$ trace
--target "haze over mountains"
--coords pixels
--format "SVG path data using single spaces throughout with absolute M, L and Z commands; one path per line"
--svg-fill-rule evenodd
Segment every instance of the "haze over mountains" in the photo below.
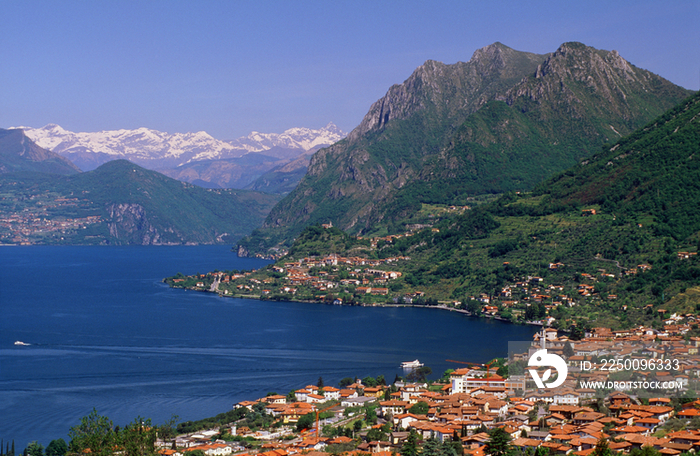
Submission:
M 469 61 L 449 65 L 429 60 L 418 68 L 405 82 L 391 87 L 385 96 L 373 105 L 359 126 L 343 140 L 314 154 L 308 172 L 297 187 L 274 208 L 259 231 L 243 242 L 241 251 L 263 251 L 280 243 L 286 245 L 306 225 L 329 222 L 353 233 L 405 232 L 405 222 L 418 212 L 424 203 L 463 204 L 474 195 L 527 189 L 598 151 L 601 145 L 623 137 L 687 97 L 691 92 L 628 62 L 615 51 L 600 50 L 574 42 L 562 44 L 554 53 L 542 55 L 516 51 L 498 42 L 478 50 Z
M 247 136 L 227 141 L 219 140 L 202 131 L 194 133 L 167 133 L 145 128 L 133 130 L 118 130 L 89 133 L 67 131 L 54 123 L 40 128 L 19 127 L 38 145 L 69 159 L 84 171 L 93 170 L 102 164 L 115 159 L 126 159 L 149 169 L 156 170 L 177 179 L 208 187 L 243 188 L 253 183 L 256 178 L 272 170 L 342 139 L 346 135 L 336 125 L 330 123 L 321 129 L 291 128 L 280 134 L 253 132 Z M 305 163 L 302 159 L 302 168 L 308 162 L 308 156 Z

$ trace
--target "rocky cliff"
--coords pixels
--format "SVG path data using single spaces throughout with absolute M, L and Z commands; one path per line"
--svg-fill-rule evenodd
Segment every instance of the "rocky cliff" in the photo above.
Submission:
M 652 73 L 635 67 L 614 51 L 597 50 L 579 43 L 565 43 L 552 54 L 540 55 L 516 51 L 498 42 L 475 52 L 469 61 L 449 65 L 429 60 L 416 70 L 403 84 L 392 86 L 384 97 L 372 105 L 362 122 L 344 140 L 316 153 L 311 160 L 308 172 L 297 188 L 273 209 L 255 240 L 246 246 L 253 250 L 270 246 L 268 240 L 289 239 L 309 224 L 332 221 L 335 226 L 358 233 L 367 232 L 380 228 L 401 229 L 401 220 L 420 209 L 422 203 L 456 204 L 473 195 L 526 189 L 598 150 L 601 145 L 627 134 L 686 97 L 690 92 Z

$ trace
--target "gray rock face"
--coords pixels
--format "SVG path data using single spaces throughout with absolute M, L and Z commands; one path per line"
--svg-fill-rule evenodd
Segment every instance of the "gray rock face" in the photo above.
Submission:
M 131 204 L 122 203 L 118 204 L 111 204 L 108 208 L 108 212 L 111 220 L 107 223 L 110 235 L 121 241 L 145 245 L 159 245 L 160 235 L 157 230 L 149 221 L 145 209 L 139 204 Z

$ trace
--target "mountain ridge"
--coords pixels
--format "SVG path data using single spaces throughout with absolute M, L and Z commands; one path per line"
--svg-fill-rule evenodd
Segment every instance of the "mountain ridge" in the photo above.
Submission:
M 259 289 L 261 299 L 295 299 L 355 305 L 371 305 L 406 303 L 458 308 L 479 315 L 524 323 L 539 321 L 560 331 L 604 326 L 615 329 L 649 326 L 662 331 L 674 315 L 696 316 L 700 303 L 700 178 L 700 91 L 613 143 L 602 146 L 585 160 L 539 184 L 533 192 L 508 192 L 480 205 L 460 206 L 422 204 L 420 220 L 404 233 L 388 236 L 352 236 L 329 224 L 309 226 L 298 236 L 288 253 L 252 278 L 267 284 Z M 369 263 L 377 270 L 365 270 L 365 280 L 359 265 Z M 288 280 L 264 281 L 269 278 L 279 279 L 284 269 Z M 386 279 L 377 284 L 377 277 L 383 273 Z M 241 282 L 229 284 L 232 292 Z M 346 280 L 350 271 L 356 280 Z
M 687 96 L 690 92 L 650 72 L 635 67 L 613 51 L 598 50 L 580 43 L 563 43 L 554 53 L 540 55 L 516 51 L 499 43 L 477 50 L 470 61 L 449 65 L 429 61 L 422 65 L 402 84 L 391 86 L 386 95 L 372 105 L 362 122 L 343 140 L 316 153 L 312 158 L 307 174 L 296 188 L 271 211 L 263 226 L 244 247 L 252 252 L 269 247 L 283 238 L 286 245 L 295 234 L 309 224 L 330 222 L 353 233 L 382 232 L 399 232 L 402 228 L 396 225 L 419 210 L 421 203 L 464 204 L 465 198 L 477 194 L 527 189 L 597 150 L 601 145 L 629 133 Z
M 101 156 L 102 163 L 115 158 L 126 158 L 134 162 L 148 165 L 149 169 L 165 168 L 181 166 L 189 162 L 205 160 L 215 160 L 240 157 L 248 153 L 256 153 L 266 151 L 276 147 L 286 149 L 297 149 L 305 151 L 325 145 L 331 144 L 344 137 L 344 132 L 331 122 L 321 129 L 299 128 L 291 128 L 280 134 L 253 132 L 247 136 L 228 141 L 217 140 L 204 131 L 192 133 L 168 133 L 143 127 L 132 130 L 123 129 L 94 132 L 71 132 L 55 124 L 49 124 L 41 128 L 15 127 L 22 130 L 40 146 L 66 157 L 85 157 L 96 153 Z

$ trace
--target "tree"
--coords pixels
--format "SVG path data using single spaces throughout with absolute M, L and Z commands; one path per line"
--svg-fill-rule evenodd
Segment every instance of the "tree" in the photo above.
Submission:
M 362 384 L 369 387 L 374 387 L 378 386 L 378 383 L 376 379 L 372 377 L 369 376 L 362 379 Z
M 324 382 L 322 376 L 319 376 L 318 383 L 317 381 L 317 386 L 319 389 L 323 389 L 324 387 Z
M 502 428 L 494 428 L 489 433 L 489 438 L 486 443 L 485 452 L 486 453 L 492 456 L 504 456 L 509 455 L 512 451 L 510 443 L 512 439 L 510 435 Z
M 401 456 L 418 456 L 418 447 L 417 443 L 418 439 L 417 433 L 412 428 L 406 440 L 402 446 L 400 452 Z
M 116 442 L 116 436 L 113 427 L 113 422 L 106 417 L 99 415 L 94 408 L 90 414 L 82 418 L 80 424 L 71 428 L 69 434 L 71 438 L 70 445 L 71 452 L 82 453 L 89 448 L 92 455 L 105 456 L 112 454 L 114 445 Z
M 353 431 L 356 432 L 360 431 L 362 428 L 362 421 L 360 420 L 355 420 L 353 424 Z
M 366 437 L 368 442 L 375 441 L 388 441 L 388 437 L 387 434 L 380 429 L 370 429 L 367 433 Z
M 177 422 L 180 418 L 176 415 L 172 415 L 170 419 L 168 420 L 158 428 L 158 436 L 163 440 L 167 440 L 175 438 L 177 434 L 176 427 Z
M 646 445 L 638 449 L 634 449 L 630 451 L 630 456 L 661 456 L 660 451 L 653 447 L 654 446 Z
M 425 415 L 428 413 L 429 409 L 429 405 L 427 402 L 423 401 L 419 401 L 408 409 L 408 412 L 417 415 Z
M 44 446 L 35 441 L 34 441 L 29 444 L 25 450 L 26 453 L 30 456 L 43 456 L 44 454 Z
M 376 409 L 375 407 L 365 406 L 365 422 L 370 425 L 373 425 L 377 423 L 377 418 Z
M 442 445 L 443 447 L 443 451 L 446 456 L 462 456 L 464 453 L 464 449 L 461 441 L 459 438 L 455 439 L 453 437 L 452 441 L 444 441 Z
M 444 456 L 444 452 L 440 443 L 432 434 L 431 437 L 426 440 L 423 445 L 423 449 L 422 454 L 424 456 Z
M 574 350 L 569 341 L 564 346 L 563 351 L 563 355 L 567 358 L 569 358 L 574 355 Z
M 549 456 L 549 448 L 541 446 L 540 446 L 536 448 L 534 456 Z
M 304 415 L 298 419 L 297 424 L 297 431 L 301 431 L 305 429 L 310 429 L 313 425 L 315 421 L 315 413 L 312 412 L 305 415 Z
M 256 402 L 253 406 L 253 412 L 263 415 L 266 413 L 266 404 L 263 402 Z
M 413 382 L 425 382 L 428 375 L 432 374 L 432 368 L 425 366 L 412 370 L 407 376 L 407 380 Z
M 594 450 L 590 455 L 597 456 L 612 456 L 613 454 L 612 450 L 609 447 L 607 439 L 601 437 L 598 441 Z
M 131 423 L 126 426 L 119 434 L 121 446 L 124 448 L 124 454 L 127 456 L 139 456 L 155 454 L 156 429 L 151 423 L 151 419 L 145 419 L 139 416 Z
M 64 456 L 68 450 L 68 446 L 64 439 L 60 438 L 51 441 L 47 447 L 45 452 L 47 456 Z
M 585 332 L 584 332 L 583 328 L 577 325 L 572 325 L 570 331 L 570 340 L 576 340 L 574 341 L 580 340 L 585 336 Z

